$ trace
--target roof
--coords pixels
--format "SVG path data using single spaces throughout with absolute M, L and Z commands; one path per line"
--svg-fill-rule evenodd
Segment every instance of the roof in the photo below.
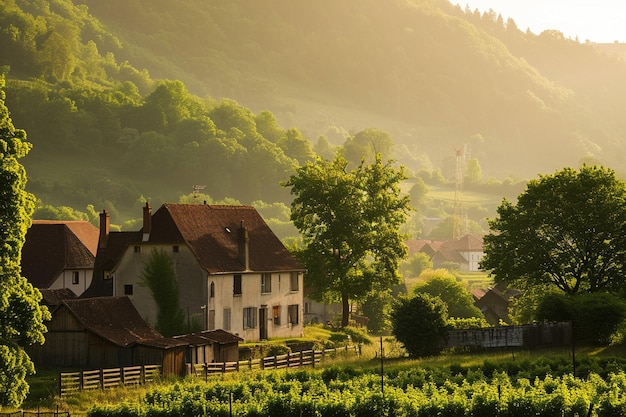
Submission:
M 210 344 L 221 344 L 219 345 L 235 343 L 245 340 L 231 333 L 221 329 L 216 330 L 210 330 L 184 335 L 174 336 L 174 338 L 185 342 L 190 345 L 194 345 L 198 346 Z
M 141 241 L 141 232 L 113 232 L 108 235 L 106 246 L 99 248 L 94 265 L 94 271 L 91 285 L 80 297 L 87 298 L 109 296 L 113 295 L 113 288 L 112 279 L 107 279 L 104 275 L 105 271 L 112 270 L 124 253 L 130 243 Z
M 464 236 L 457 240 L 446 241 L 441 247 L 441 250 L 451 250 L 463 252 L 470 251 L 483 252 L 483 241 L 482 237 L 468 234 Z
M 60 274 L 64 270 L 93 269 L 98 244 L 99 230 L 88 221 L 58 221 L 34 220 L 26 235 L 26 239 L 22 249 L 22 273 L 36 288 L 48 288 Z
M 151 230 L 148 243 L 186 243 L 195 255 L 202 267 L 212 274 L 232 272 L 245 272 L 246 270 L 239 256 L 239 230 L 242 224 L 247 230 L 249 238 L 249 271 L 300 271 L 305 270 L 290 253 L 261 217 L 253 206 L 196 205 L 190 204 L 164 204 L 152 215 Z
M 61 289 L 41 289 L 40 291 L 42 295 L 44 304 L 51 307 L 57 306 L 61 304 L 63 300 L 69 299 L 73 299 L 77 298 L 76 294 L 72 290 L 68 288 L 63 288 Z
M 128 297 L 123 296 L 119 297 L 102 297 L 68 300 L 63 300 L 63 304 L 82 324 L 88 330 L 118 346 L 124 347 L 139 344 L 164 348 L 186 345 L 180 341 L 170 338 L 165 338 L 148 324 L 139 314 Z

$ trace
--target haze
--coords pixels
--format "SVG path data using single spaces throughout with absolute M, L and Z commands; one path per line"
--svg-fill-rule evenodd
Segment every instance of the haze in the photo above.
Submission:
M 583 42 L 587 40 L 598 43 L 626 42 L 626 2 L 615 0 L 603 0 L 599 1 L 583 0 L 468 0 L 464 2 L 454 2 L 463 8 L 467 5 L 473 10 L 487 11 L 491 9 L 497 13 L 502 15 L 505 20 L 511 16 L 521 30 L 530 29 L 533 33 L 538 34 L 547 29 L 555 29 L 560 31 L 567 37 Z

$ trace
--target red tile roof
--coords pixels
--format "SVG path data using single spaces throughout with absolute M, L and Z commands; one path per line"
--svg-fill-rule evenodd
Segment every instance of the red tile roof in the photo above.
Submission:
M 26 240 L 22 250 L 22 273 L 36 288 L 48 288 L 63 270 L 92 269 L 96 254 L 99 232 L 96 227 L 85 221 L 56 221 L 34 220 L 26 235 Z
M 248 231 L 249 241 L 249 271 L 300 271 L 304 269 L 287 250 L 258 213 L 252 206 L 234 206 L 175 204 L 164 204 L 152 215 L 152 228 L 149 238 L 149 243 L 186 243 L 190 247 L 202 267 L 212 274 L 232 272 L 244 272 L 245 268 L 239 257 L 239 230 L 242 223 Z

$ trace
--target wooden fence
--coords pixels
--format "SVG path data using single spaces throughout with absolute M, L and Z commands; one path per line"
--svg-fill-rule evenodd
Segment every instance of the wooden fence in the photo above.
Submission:
M 258 359 L 250 359 L 242 361 L 231 362 L 213 363 L 195 364 L 192 371 L 194 375 L 207 378 L 207 375 L 233 372 L 237 372 L 245 370 L 257 370 L 272 369 L 295 368 L 305 366 L 314 366 L 318 363 L 322 362 L 327 358 L 335 357 L 340 354 L 352 354 L 360 355 L 360 349 L 356 346 L 347 346 L 343 348 L 331 349 L 327 349 L 319 351 L 311 350 L 297 352 Z
M 36 411 L 24 411 L 26 410 L 3 413 L 5 412 L 0 412 L 0 416 L 5 417 L 25 417 L 29 416 L 46 417 L 70 417 L 70 413 L 67 411 L 59 411 L 58 408 L 54 411 L 44 411 L 39 409 Z
M 145 365 L 141 366 L 82 371 L 69 373 L 61 373 L 59 380 L 60 385 L 59 390 L 61 396 L 67 396 L 82 390 L 108 389 L 120 386 L 139 385 L 154 382 L 160 375 L 161 367 L 157 365 Z M 341 354 L 360 354 L 359 346 L 347 346 L 343 348 L 304 351 L 270 357 L 233 362 L 196 364 L 190 371 L 195 375 L 207 378 L 207 375 L 250 370 L 293 368 L 304 366 L 312 366 L 329 358 L 335 357 Z
M 160 377 L 161 365 L 144 365 L 139 366 L 94 370 L 65 373 L 61 373 L 59 380 L 60 385 L 59 390 L 61 396 L 68 395 L 83 390 L 104 389 L 117 387 L 123 385 L 140 385 L 153 382 Z

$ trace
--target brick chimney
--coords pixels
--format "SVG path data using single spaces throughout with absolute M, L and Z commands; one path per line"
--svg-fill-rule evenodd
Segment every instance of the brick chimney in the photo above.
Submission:
M 149 240 L 149 238 L 151 231 L 151 208 L 149 202 L 146 202 L 146 204 L 143 208 L 143 237 L 142 239 L 144 242 Z
M 104 208 L 101 214 L 100 212 L 100 230 L 99 235 L 98 248 L 107 248 L 107 242 L 109 234 L 110 219 L 110 215 L 109 215 Z
M 248 231 L 244 225 L 244 221 L 242 220 L 240 225 L 239 234 L 239 258 L 240 262 L 244 265 L 244 269 L 247 270 L 249 269 L 249 238 Z

